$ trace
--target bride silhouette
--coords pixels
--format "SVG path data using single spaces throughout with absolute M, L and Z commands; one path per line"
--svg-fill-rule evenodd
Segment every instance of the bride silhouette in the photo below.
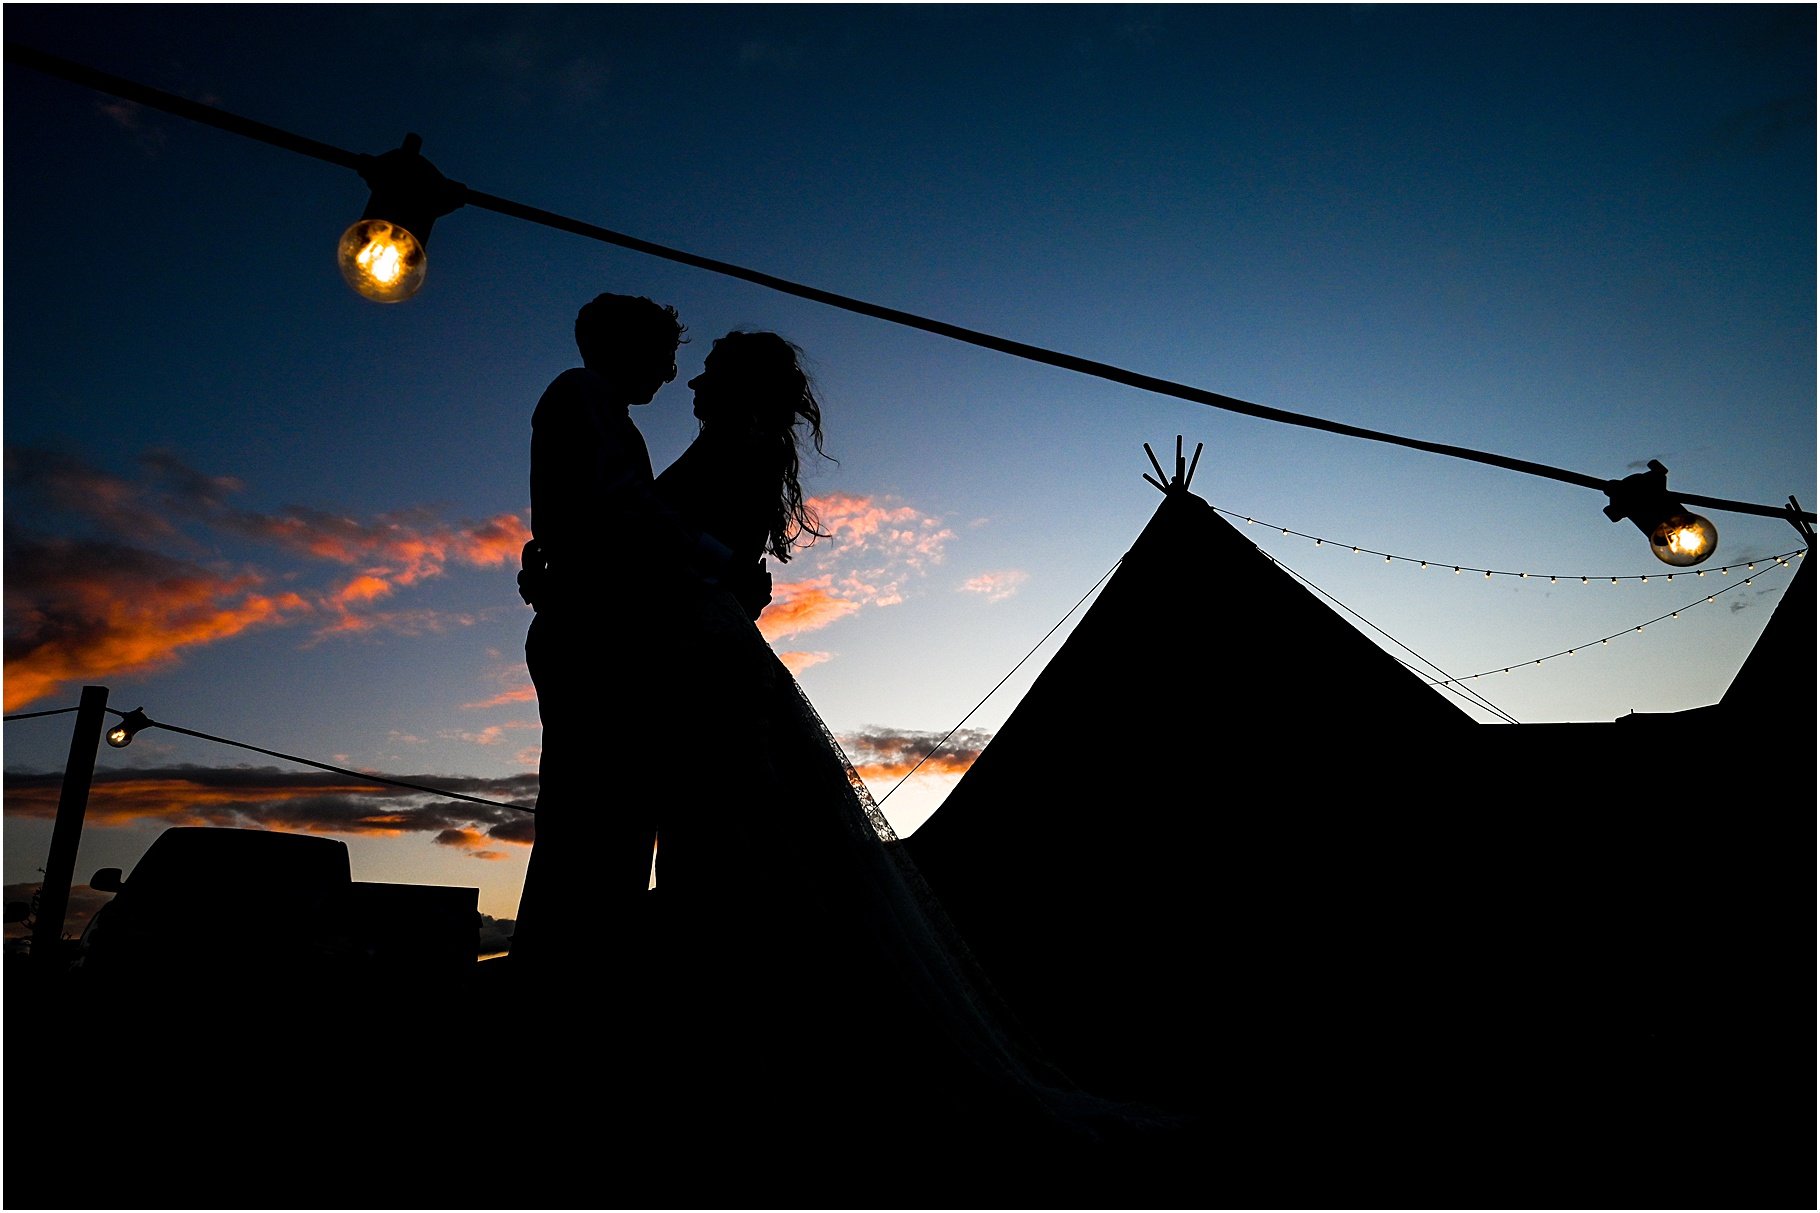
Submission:
M 659 992 L 655 1017 L 667 1042 L 665 1084 L 691 1117 L 716 1108 L 751 1134 L 756 1108 L 788 1106 L 791 1135 L 813 1120 L 822 1134 L 859 1131 L 875 1142 L 881 1133 L 1003 1159 L 1018 1151 L 1127 1145 L 1175 1123 L 1160 1113 L 1095 1097 L 1072 1084 L 1020 1026 L 947 918 L 831 733 L 755 626 L 756 609 L 715 585 L 698 584 L 675 607 L 694 637 L 675 667 L 697 711 L 686 724 L 729 777 L 716 787 L 699 771 L 675 772 L 676 805 L 661 813 L 653 898 Z M 714 342 L 701 374 L 689 382 L 701 431 L 685 452 L 656 479 L 656 491 L 685 521 L 731 548 L 735 566 L 768 557 L 781 563 L 824 534 L 801 486 L 801 458 L 809 449 L 824 457 L 821 408 L 796 346 L 776 333 L 733 331 Z

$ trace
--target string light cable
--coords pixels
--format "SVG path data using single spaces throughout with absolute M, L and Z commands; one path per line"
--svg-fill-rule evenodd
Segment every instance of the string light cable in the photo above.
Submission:
M 926 753 L 888 790 L 874 803 L 880 806 L 926 762 L 936 754 L 966 723 L 1055 633 L 1112 575 L 1123 562 L 1122 556 L 1106 572 L 992 688 Z
M 4 716 L 4 721 L 11 721 L 71 713 L 80 710 L 75 706 L 63 708 L 8 714 Z
M 236 747 L 357 779 L 366 783 L 401 787 L 473 803 L 531 813 L 535 812 L 535 807 L 492 800 L 449 790 L 338 766 L 146 718 L 141 713 L 137 723 L 139 728 L 157 728 L 212 742 Z M 79 710 L 73 707 L 37 712 L 12 714 L 5 717 L 7 721 L 60 714 Z M 134 714 L 109 707 L 105 710 L 125 720 Z
M 1406 437 L 1268 406 L 841 295 L 726 262 L 658 244 L 444 180 L 451 197 L 450 209 L 468 205 L 748 282 L 780 292 L 1034 362 L 1243 415 L 1473 461 L 1608 493 L 1619 485 L 1617 481 L 1494 453 Z M 6 60 L 85 87 L 361 173 L 382 158 L 342 149 L 16 43 L 6 43 Z M 1676 491 L 1680 502 L 1716 509 L 1814 524 L 1816 515 L 1787 506 L 1757 504 Z

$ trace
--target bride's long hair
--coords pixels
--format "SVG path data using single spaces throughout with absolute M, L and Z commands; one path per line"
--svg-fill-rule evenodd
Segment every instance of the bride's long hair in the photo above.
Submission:
M 761 446 L 774 454 L 779 472 L 779 495 L 769 523 L 765 552 L 782 562 L 790 560 L 798 543 L 804 546 L 825 535 L 816 511 L 808 503 L 801 484 L 801 462 L 805 438 L 817 455 L 833 460 L 824 450 L 820 402 L 804 367 L 802 349 L 776 333 L 735 330 L 716 340 L 710 353 L 727 376 L 739 384 L 740 415 L 758 434 Z

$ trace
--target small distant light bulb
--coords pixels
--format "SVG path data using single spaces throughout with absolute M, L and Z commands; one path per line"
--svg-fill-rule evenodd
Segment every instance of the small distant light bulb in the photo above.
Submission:
M 129 744 L 133 733 L 123 726 L 117 725 L 107 733 L 106 737 L 109 745 L 116 748 L 122 748 Z
M 421 243 L 405 228 L 383 219 L 361 219 L 350 225 L 341 238 L 338 251 L 339 265 L 344 278 L 357 293 L 370 300 L 383 303 L 401 302 L 413 296 L 421 288 L 427 269 L 427 255 Z
M 1710 556 L 1717 546 L 1717 533 L 1715 525 L 1704 517 L 1687 513 L 1673 513 L 1652 528 L 1649 537 L 1651 552 L 1665 563 L 1679 567 L 1694 565 Z

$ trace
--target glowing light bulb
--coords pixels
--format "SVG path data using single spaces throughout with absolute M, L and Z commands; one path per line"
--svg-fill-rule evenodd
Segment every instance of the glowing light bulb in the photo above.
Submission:
M 1679 567 L 1694 565 L 1706 559 L 1717 549 L 1717 530 L 1709 519 L 1690 513 L 1666 488 L 1667 470 L 1659 461 L 1651 459 L 1646 471 L 1608 484 L 1606 490 L 1611 502 L 1603 511 L 1613 522 L 1628 518 L 1645 534 L 1656 557 L 1665 563 Z
M 105 735 L 107 742 L 112 748 L 123 748 L 129 745 L 136 733 L 151 725 L 141 707 L 125 714 Z
M 337 254 L 342 275 L 351 287 L 364 298 L 381 303 L 401 302 L 411 297 L 421 288 L 427 269 L 427 254 L 421 242 L 403 227 L 383 219 L 361 219 L 350 225 L 341 238 Z
M 446 179 L 421 153 L 422 137 L 408 133 L 400 147 L 379 155 L 359 157 L 356 168 L 372 192 L 359 219 L 345 230 L 338 245 L 338 263 L 345 279 L 360 296 L 378 303 L 396 303 L 409 299 L 421 288 L 427 267 L 427 248 L 435 220 L 466 204 L 466 187 Z
M 1678 567 L 1694 565 L 1711 555 L 1717 544 L 1717 533 L 1715 525 L 1704 517 L 1678 511 L 1666 517 L 1651 530 L 1649 537 L 1651 550 L 1656 557 L 1665 563 Z

